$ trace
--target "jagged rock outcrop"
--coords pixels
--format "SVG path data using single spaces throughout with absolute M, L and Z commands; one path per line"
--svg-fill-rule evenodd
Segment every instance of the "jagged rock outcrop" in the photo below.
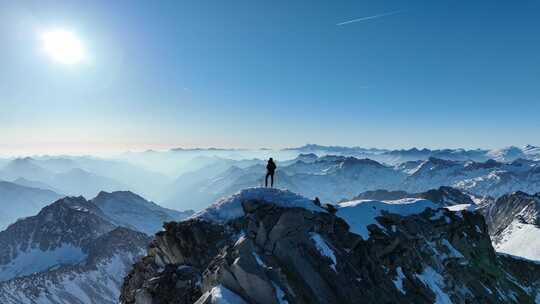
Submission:
M 362 205 L 342 204 L 334 215 L 317 206 L 306 207 L 305 202 L 298 199 L 293 204 L 289 194 L 273 190 L 258 189 L 259 195 L 238 194 L 236 198 L 219 202 L 207 210 L 186 221 L 168 223 L 164 231 L 157 233 L 147 255 L 125 279 L 120 300 L 124 304 L 205 303 L 219 303 L 223 298 L 232 303 L 256 303 L 267 304 L 290 303 L 533 303 L 539 291 L 535 264 L 510 257 L 497 255 L 493 249 L 482 215 L 475 212 L 438 209 L 435 204 L 424 200 L 409 201 L 401 206 L 380 204 Z M 376 215 L 372 218 L 360 218 L 357 222 L 346 222 L 347 212 L 359 212 Z M 517 274 L 515 269 L 528 269 L 525 273 Z M 368 231 L 367 237 L 361 233 L 357 229 Z M 427 205 L 434 208 L 419 208 Z

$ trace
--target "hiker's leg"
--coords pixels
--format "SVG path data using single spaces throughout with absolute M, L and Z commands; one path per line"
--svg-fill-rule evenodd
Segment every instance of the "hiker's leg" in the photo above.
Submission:
M 268 187 L 268 178 L 270 174 L 271 173 L 267 173 L 265 179 L 265 187 Z
M 274 177 L 274 173 L 273 173 L 269 176 L 271 176 L 271 186 L 273 189 Z

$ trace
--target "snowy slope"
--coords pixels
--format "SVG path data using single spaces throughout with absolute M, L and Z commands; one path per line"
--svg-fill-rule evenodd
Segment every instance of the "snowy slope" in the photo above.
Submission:
M 394 150 L 380 149 L 369 149 L 357 147 L 322 146 L 322 145 L 309 144 L 301 147 L 285 149 L 288 151 L 295 151 L 299 153 L 314 153 L 321 156 L 330 154 L 334 155 L 351 156 L 363 158 L 368 158 L 389 164 L 396 164 L 409 161 L 426 160 L 432 157 L 442 159 L 460 161 L 473 161 L 482 162 L 491 159 L 495 159 L 499 161 L 513 161 L 519 158 L 525 158 L 533 160 L 540 160 L 540 148 L 532 145 L 527 145 L 520 147 L 513 146 L 497 149 L 490 150 L 486 149 L 474 149 L 470 150 L 464 149 L 438 149 L 434 150 L 413 148 L 409 149 Z
M 0 283 L 0 303 L 13 304 L 29 303 L 52 304 L 67 304 L 78 303 L 91 304 L 95 303 L 104 304 L 114 304 L 118 303 L 119 292 L 125 275 L 136 261 L 146 252 L 145 247 L 150 240 L 143 234 L 123 228 L 118 228 L 94 240 L 93 246 L 87 248 L 88 254 L 81 262 L 60 265 L 47 271 L 39 272 L 5 281 Z
M 535 195 L 531 195 L 521 192 L 515 192 L 501 197 L 494 202 L 484 207 L 480 210 L 485 216 L 487 225 L 492 238 L 494 248 L 498 251 L 509 254 L 533 260 L 540 261 L 540 193 Z
M 500 233 L 498 242 L 493 247 L 499 252 L 521 257 L 532 260 L 539 261 L 540 263 L 540 227 L 536 225 L 532 224 L 523 223 L 518 220 L 514 220 Z
M 197 213 L 187 219 L 198 219 L 215 222 L 222 223 L 241 217 L 245 214 L 241 203 L 248 201 L 266 202 L 270 202 L 279 206 L 290 208 L 295 207 L 304 208 L 311 211 L 318 212 L 325 212 L 325 210 L 315 205 L 313 201 L 287 190 L 283 190 L 270 188 L 247 188 L 231 196 L 219 200 L 207 208 Z
M 22 276 L 42 271 L 65 264 L 77 264 L 87 257 L 89 247 L 96 238 L 114 229 L 115 226 L 107 221 L 101 216 L 92 212 L 92 206 L 88 204 L 83 197 L 77 198 L 64 198 L 42 209 L 37 215 L 26 218 L 16 222 L 0 233 L 0 281 L 12 279 L 17 276 Z
M 404 199 L 393 201 L 384 201 L 362 200 L 344 202 L 339 204 L 337 215 L 345 220 L 350 226 L 350 231 L 358 234 L 367 240 L 369 236 L 368 226 L 373 224 L 378 225 L 377 217 L 384 213 L 388 213 L 397 214 L 402 216 L 406 216 L 423 212 L 427 207 L 435 210 L 440 208 L 441 206 L 428 200 L 412 198 L 414 199 Z
M 427 200 L 413 199 L 386 202 L 374 201 L 357 201 L 341 203 L 334 216 L 335 209 L 325 206 L 328 212 L 323 211 L 311 201 L 296 194 L 279 190 L 255 188 L 245 190 L 222 200 L 191 218 L 181 222 L 170 223 L 157 235 L 147 256 L 138 263 L 126 278 L 120 298 L 124 304 L 154 303 L 397 303 L 532 303 L 539 293 L 540 265 L 495 254 L 483 218 L 479 213 L 463 210 L 462 206 L 452 211 Z
M 191 211 L 181 212 L 164 208 L 152 202 L 150 202 L 138 195 L 128 191 L 119 191 L 110 193 L 102 191 L 95 198 L 90 201 L 102 210 L 101 211 L 116 225 L 127 227 L 152 235 L 161 230 L 164 222 L 173 221 L 177 221 L 192 215 Z
M 462 162 L 437 159 L 430 159 L 425 161 L 411 174 L 405 179 L 399 188 L 411 192 L 421 192 L 441 186 L 452 186 L 482 196 L 487 196 L 498 197 L 506 193 L 518 191 L 523 191 L 533 193 L 540 191 L 540 162 L 520 159 L 509 163 L 496 162 L 492 160 L 481 163 L 473 162 Z

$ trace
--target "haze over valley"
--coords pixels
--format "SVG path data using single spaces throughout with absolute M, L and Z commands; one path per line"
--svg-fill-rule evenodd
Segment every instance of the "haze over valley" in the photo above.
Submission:
M 540 89 L 540 1 L 391 0 L 297 1 L 192 1 L 21 0 L 0 2 L 0 304 L 540 304 Z

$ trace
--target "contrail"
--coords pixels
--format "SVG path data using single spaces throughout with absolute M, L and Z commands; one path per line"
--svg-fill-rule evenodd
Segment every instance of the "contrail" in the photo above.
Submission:
M 352 23 L 375 19 L 379 18 L 396 14 L 403 12 L 403 10 L 395 10 L 397 11 L 393 11 L 381 14 L 374 15 L 360 18 L 338 23 L 336 25 L 340 26 Z

